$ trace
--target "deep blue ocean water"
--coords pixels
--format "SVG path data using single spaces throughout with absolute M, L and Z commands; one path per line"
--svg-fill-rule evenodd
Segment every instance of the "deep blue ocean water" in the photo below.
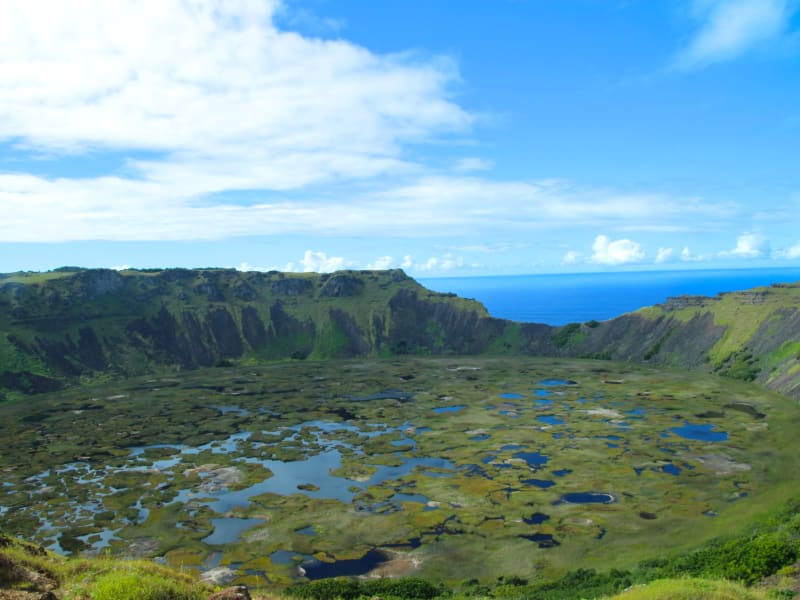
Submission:
M 687 294 L 713 296 L 721 292 L 742 290 L 765 285 L 800 281 L 800 267 L 774 269 L 741 269 L 564 274 L 442 278 L 419 279 L 420 283 L 432 290 L 440 292 L 451 292 L 463 297 L 476 299 L 484 304 L 492 316 L 519 321 L 562 325 L 567 323 L 609 319 L 645 306 L 661 303 L 669 297 Z

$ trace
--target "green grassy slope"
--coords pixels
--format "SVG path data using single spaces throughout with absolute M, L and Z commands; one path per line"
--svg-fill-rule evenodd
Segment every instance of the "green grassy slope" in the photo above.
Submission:
M 800 398 L 800 284 L 782 284 L 723 294 L 713 298 L 699 297 L 678 297 L 656 306 L 642 309 L 599 324 L 595 327 L 572 325 L 572 334 L 562 346 L 566 353 L 576 356 L 601 355 L 608 358 L 692 368 L 747 381 L 755 381 L 791 397 Z

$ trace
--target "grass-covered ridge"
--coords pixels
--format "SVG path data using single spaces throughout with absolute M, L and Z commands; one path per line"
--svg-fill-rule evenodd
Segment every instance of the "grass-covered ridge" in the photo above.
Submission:
M 516 355 L 561 356 L 627 360 L 694 369 L 744 380 L 753 380 L 792 397 L 800 398 L 800 285 L 785 284 L 709 297 L 681 297 L 600 323 L 574 323 L 561 327 L 494 320 L 478 302 L 427 290 L 401 271 L 343 271 L 330 274 L 240 272 L 230 269 L 182 269 L 113 271 L 67 267 L 48 273 L 19 273 L 0 275 L 0 394 L 48 392 L 66 383 L 112 375 L 136 375 L 225 364 L 258 364 L 266 361 L 412 355 Z

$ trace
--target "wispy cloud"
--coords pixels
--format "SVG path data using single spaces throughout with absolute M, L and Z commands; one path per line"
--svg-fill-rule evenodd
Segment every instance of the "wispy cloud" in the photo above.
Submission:
M 368 264 L 366 268 L 372 270 L 383 270 L 388 269 L 393 267 L 394 261 L 393 257 L 387 255 L 378 258 L 373 262 Z
M 51 180 L 31 175 L 0 174 L 0 203 L 5 217 L 0 221 L 0 241 L 41 242 L 84 240 L 166 240 L 221 239 L 239 236 L 290 234 L 333 235 L 382 235 L 435 238 L 494 230 L 522 234 L 568 227 L 625 227 L 630 231 L 646 231 L 655 224 L 687 230 L 725 223 L 737 213 L 734 206 L 688 198 L 629 193 L 579 186 L 563 181 L 524 182 L 496 181 L 480 178 L 444 176 L 414 178 L 407 185 L 384 181 L 372 191 L 319 198 L 309 194 L 299 198 L 288 194 L 264 192 L 262 201 L 241 205 L 224 198 L 207 198 L 194 194 L 203 185 L 203 173 L 197 172 L 197 181 L 144 181 L 113 177 Z
M 772 254 L 772 258 L 783 259 L 796 259 L 800 258 L 800 240 L 797 243 L 787 248 L 775 250 Z
M 328 256 L 325 252 L 309 250 L 306 250 L 302 259 L 297 263 L 291 262 L 287 264 L 284 270 L 288 272 L 314 272 L 327 273 L 355 266 L 353 262 L 339 256 Z
M 684 70 L 700 68 L 735 58 L 767 41 L 781 36 L 788 26 L 790 18 L 797 7 L 795 0 L 694 0 L 693 13 L 696 19 L 700 21 L 699 29 L 685 47 L 675 56 L 673 64 L 675 68 Z
M 674 249 L 662 247 L 658 249 L 657 255 L 655 260 L 656 264 L 660 264 L 668 262 L 673 259 L 674 255 Z
M 362 177 L 409 168 L 402 155 L 404 145 L 468 130 L 473 117 L 448 99 L 450 88 L 459 80 L 455 64 L 445 58 L 409 54 L 379 55 L 346 41 L 312 39 L 278 29 L 273 22 L 278 1 L 152 0 L 87 1 L 67 4 L 34 0 L 18 3 L 0 3 L 0 137 L 36 151 L 81 153 L 96 149 L 151 150 L 163 153 L 165 159 L 130 161 L 139 179 L 155 183 L 173 181 L 196 194 L 233 189 L 290 189 L 343 177 Z
M 454 170 L 458 172 L 464 172 L 485 171 L 490 170 L 495 166 L 493 161 L 477 157 L 466 157 L 457 160 L 454 166 Z

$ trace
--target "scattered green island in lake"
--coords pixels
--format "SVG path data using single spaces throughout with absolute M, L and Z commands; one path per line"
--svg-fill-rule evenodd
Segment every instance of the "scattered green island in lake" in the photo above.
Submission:
M 759 377 L 767 357 L 727 357 L 724 366 L 741 359 L 758 371 L 754 377 L 720 377 L 703 361 L 694 369 L 564 355 L 601 331 L 614 331 L 614 323 L 540 329 L 491 319 L 461 299 L 436 296 L 420 302 L 424 289 L 396 273 L 293 278 L 268 275 L 244 294 L 241 277 L 222 271 L 112 276 L 80 271 L 20 284 L 20 275 L 2 287 L 4 302 L 18 309 L 5 311 L 6 398 L 0 405 L 0 525 L 4 532 L 69 556 L 149 559 L 211 582 L 326 597 L 333 577 L 388 576 L 403 582 L 420 580 L 465 595 L 556 597 L 601 595 L 644 581 L 681 575 L 727 577 L 750 585 L 793 564 L 798 548 L 800 481 L 796 477 L 800 414 L 795 400 L 747 380 Z M 115 295 L 154 284 L 157 291 L 143 315 L 106 314 Z M 82 320 L 43 320 L 41 299 L 52 293 L 81 297 Z M 371 305 L 370 332 L 384 332 L 382 351 L 349 313 Z M 465 356 L 451 350 L 470 325 L 481 351 Z M 546 341 L 563 355 L 539 357 L 518 349 Z M 790 355 L 774 359 L 783 386 L 792 386 Z M 282 338 L 307 332 L 305 356 Z M 205 351 L 216 366 L 178 363 Z M 315 294 L 327 302 L 324 317 L 308 312 Z M 140 370 L 148 353 L 159 356 L 146 373 L 124 372 L 123 366 Z M 289 295 L 265 308 L 258 303 L 263 294 Z M 269 360 L 257 358 L 271 347 L 290 355 Z M 150 329 L 151 318 L 176 328 L 172 333 Z M 704 343 L 720 343 L 732 345 L 724 330 L 719 338 L 708 334 Z M 266 311 L 260 347 L 255 318 Z M 356 585 L 338 596 L 373 593 Z M 220 309 L 230 316 L 233 330 L 221 326 Z M 58 364 L 57 342 L 72 363 Z M 383 306 L 370 295 L 373 286 L 385 296 Z M 170 305 L 182 293 L 188 311 Z M 25 384 L 54 388 L 34 393 Z M 239 304 L 225 300 L 239 289 Z M 440 351 L 421 351 L 435 341 Z

